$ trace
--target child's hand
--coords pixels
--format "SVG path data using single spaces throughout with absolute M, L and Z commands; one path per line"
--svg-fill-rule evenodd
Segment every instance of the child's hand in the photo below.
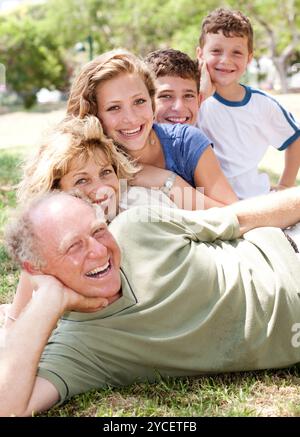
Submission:
M 203 101 L 215 93 L 215 85 L 212 83 L 210 75 L 205 61 L 202 61 L 202 63 L 199 63 L 200 75 L 200 85 L 199 89 L 200 101 L 200 106 Z

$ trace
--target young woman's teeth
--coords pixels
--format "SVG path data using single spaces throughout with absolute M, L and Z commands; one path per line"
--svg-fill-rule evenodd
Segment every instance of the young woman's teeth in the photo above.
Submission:
M 123 130 L 119 131 L 124 135 L 127 136 L 131 136 L 141 131 L 142 126 L 139 127 L 135 129 L 129 130 Z

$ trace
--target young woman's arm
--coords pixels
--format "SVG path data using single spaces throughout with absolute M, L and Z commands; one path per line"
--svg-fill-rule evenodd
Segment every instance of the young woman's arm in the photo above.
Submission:
M 205 209 L 215 206 L 225 206 L 238 201 L 238 199 L 222 171 L 219 163 L 211 147 L 208 147 L 201 156 L 196 167 L 194 174 L 194 179 L 196 187 L 203 190 L 203 194 L 205 195 Z
M 176 174 L 172 187 L 169 192 L 168 195 L 178 208 L 190 210 L 205 209 L 212 207 L 221 207 L 238 200 L 229 186 L 229 189 L 232 193 L 231 201 L 218 201 L 217 199 L 209 198 L 206 189 L 205 185 L 199 185 L 200 187 L 204 186 L 205 192 L 203 192 L 194 188 L 180 176 Z M 150 165 L 143 165 L 143 169 L 135 176 L 134 180 L 130 181 L 130 184 L 136 186 L 140 186 L 148 188 L 159 189 L 163 188 L 166 181 L 172 173 L 171 171 Z M 228 183 L 220 169 L 221 175 L 225 180 L 225 184 Z M 224 194 L 228 193 L 226 189 L 224 189 Z M 194 182 L 198 183 L 196 178 Z M 205 155 L 205 151 L 201 158 Z M 195 174 L 196 175 L 199 162 Z

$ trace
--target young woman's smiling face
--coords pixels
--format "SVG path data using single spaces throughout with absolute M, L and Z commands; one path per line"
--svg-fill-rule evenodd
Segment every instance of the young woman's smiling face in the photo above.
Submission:
M 124 73 L 117 76 L 98 85 L 96 91 L 96 95 L 98 110 L 98 117 L 101 122 L 106 135 L 124 147 L 132 157 L 138 156 L 140 151 L 146 146 L 153 123 L 153 112 L 151 99 L 147 87 L 139 75 L 135 74 Z

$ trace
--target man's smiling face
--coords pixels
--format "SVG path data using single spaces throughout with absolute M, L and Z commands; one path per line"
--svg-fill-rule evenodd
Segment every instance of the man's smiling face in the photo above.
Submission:
M 52 275 L 58 279 L 65 285 L 83 295 L 91 297 L 111 297 L 116 295 L 121 287 L 119 267 L 120 267 L 120 250 L 112 235 L 108 230 L 103 218 L 97 218 L 94 208 L 80 199 L 67 195 L 60 195 L 49 199 L 32 213 L 32 219 L 38 240 L 41 255 L 46 262 L 46 266 L 41 269 L 42 273 Z

